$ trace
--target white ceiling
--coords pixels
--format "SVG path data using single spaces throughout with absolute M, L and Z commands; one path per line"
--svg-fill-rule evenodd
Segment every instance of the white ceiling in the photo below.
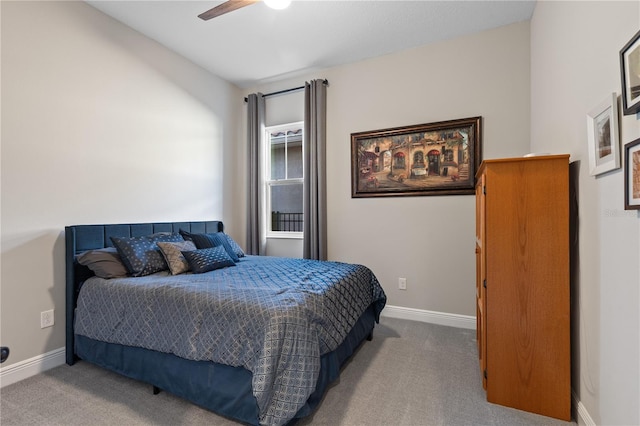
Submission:
M 181 0 L 157 1 L 87 0 L 89 4 L 192 61 L 216 75 L 243 88 L 325 68 L 357 61 L 531 19 L 536 0 L 467 1 L 453 0 L 438 1 L 422 0 L 348 0 L 337 1 L 319 0 L 294 0 L 286 10 L 273 10 L 260 2 L 204 22 L 196 16 L 223 1 L 193 1 Z

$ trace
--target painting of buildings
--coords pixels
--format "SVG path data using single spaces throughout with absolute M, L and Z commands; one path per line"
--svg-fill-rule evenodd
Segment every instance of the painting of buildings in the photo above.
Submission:
M 385 132 L 388 134 L 359 137 L 352 135 L 354 158 L 357 164 L 354 168 L 354 192 L 362 194 L 422 195 L 426 192 L 469 188 L 473 190 L 475 169 L 474 164 L 476 157 L 475 148 L 479 143 L 475 127 L 466 125 L 451 128 L 433 129 L 420 129 L 412 128 L 404 132 Z

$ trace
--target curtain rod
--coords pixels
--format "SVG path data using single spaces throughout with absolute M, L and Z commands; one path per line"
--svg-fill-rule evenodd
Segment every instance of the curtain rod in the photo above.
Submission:
M 299 87 L 291 88 L 278 91 L 266 94 L 263 95 L 264 98 L 268 97 L 281 94 L 287 93 L 289 92 L 301 90 L 305 88 L 305 86 L 301 86 Z M 324 79 L 323 82 L 324 85 L 328 85 L 329 83 L 327 79 Z M 248 98 L 246 96 L 243 101 L 248 102 Z

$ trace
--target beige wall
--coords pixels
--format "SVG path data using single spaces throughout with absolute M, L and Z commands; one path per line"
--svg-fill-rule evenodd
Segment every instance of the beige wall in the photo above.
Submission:
M 640 226 L 638 211 L 624 211 L 623 172 L 622 168 L 597 177 L 590 176 L 587 143 L 586 114 L 613 92 L 621 93 L 619 51 L 640 28 L 640 2 L 554 2 L 544 1 L 537 4 L 531 24 L 532 96 L 531 142 L 533 151 L 561 150 L 571 154 L 571 160 L 579 162 L 578 196 L 579 214 L 578 243 L 579 263 L 572 273 L 573 388 L 581 407 L 595 424 L 610 425 L 640 425 L 640 270 Z M 622 145 L 640 137 L 640 123 L 637 116 L 621 115 L 620 134 Z
M 245 191 L 244 94 L 259 90 L 265 92 L 297 86 L 311 78 L 328 78 L 329 258 L 369 265 L 382 281 L 391 305 L 474 316 L 474 197 L 466 196 L 350 199 L 350 133 L 480 115 L 484 116 L 484 158 L 519 156 L 531 151 L 566 152 L 580 162 L 580 264 L 574 289 L 574 389 L 586 413 L 598 424 L 639 424 L 639 241 L 638 214 L 622 210 L 621 170 L 594 179 L 587 174 L 585 113 L 612 91 L 620 91 L 617 52 L 639 27 L 639 2 L 538 2 L 533 20 L 461 38 L 240 91 L 81 2 L 1 2 L 2 31 L 1 228 L 1 342 L 13 350 L 7 366 L 64 346 L 64 284 L 62 231 L 65 224 L 87 223 L 222 219 L 236 240 L 244 242 Z M 301 119 L 302 97 L 300 92 L 268 100 L 270 125 Z M 637 117 L 624 117 L 620 123 L 623 144 L 640 136 Z M 56 309 L 56 326 L 42 330 L 38 323 L 41 310 Z M 397 277 L 408 278 L 408 290 L 397 290 Z M 425 226 L 436 219 L 440 226 Z
M 108 223 L 223 219 L 231 230 L 244 225 L 222 201 L 235 191 L 235 182 L 222 179 L 233 172 L 227 169 L 236 160 L 234 151 L 227 149 L 237 138 L 239 126 L 237 115 L 242 99 L 238 88 L 206 72 L 82 2 L 10 2 L 2 1 L 2 67 L 1 262 L 1 344 L 11 347 L 11 356 L 3 367 L 64 347 L 64 226 L 83 223 Z M 40 312 L 55 308 L 55 326 L 40 330 Z
M 250 89 L 246 93 L 260 91 L 264 93 L 297 86 L 312 78 L 326 78 L 330 81 L 327 94 L 328 234 L 330 259 L 364 264 L 372 268 L 384 287 L 390 305 L 462 315 L 475 316 L 474 196 L 406 197 L 351 199 L 350 133 L 477 116 L 483 116 L 484 158 L 524 155 L 529 149 L 529 23 L 525 22 L 470 36 L 330 69 L 320 72 Z M 299 92 L 267 100 L 267 118 L 275 125 L 292 116 L 291 108 L 303 109 L 303 94 Z M 398 290 L 398 277 L 407 277 L 407 291 Z

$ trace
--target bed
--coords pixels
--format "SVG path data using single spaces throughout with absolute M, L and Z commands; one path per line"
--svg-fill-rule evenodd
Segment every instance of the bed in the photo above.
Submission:
M 153 386 L 154 393 L 163 390 L 224 416 L 247 424 L 278 425 L 291 423 L 312 413 L 321 400 L 329 385 L 339 377 L 340 368 L 364 341 L 372 338 L 373 329 L 386 302 L 386 297 L 374 274 L 365 266 L 343 263 L 244 255 L 237 244 L 226 234 L 221 221 L 92 225 L 67 226 L 65 230 L 66 250 L 66 362 L 70 365 L 81 359 Z M 139 262 L 126 249 L 135 250 L 150 240 L 164 251 L 165 269 L 147 269 L 153 262 Z M 85 261 L 89 254 L 111 255 L 119 254 L 128 273 L 104 277 L 104 271 Z M 176 247 L 189 247 L 181 253 L 181 264 L 176 262 L 163 250 Z M 191 270 L 175 272 L 174 266 L 188 264 Z M 155 256 L 160 250 L 137 250 Z

